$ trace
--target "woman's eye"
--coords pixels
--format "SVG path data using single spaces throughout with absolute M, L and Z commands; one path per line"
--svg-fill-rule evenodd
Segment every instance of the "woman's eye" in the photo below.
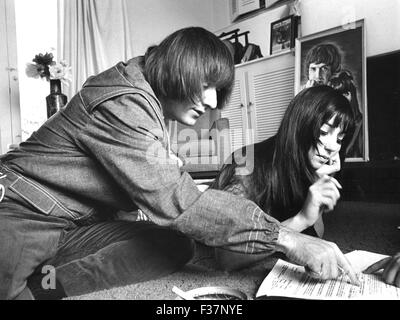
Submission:
M 321 136 L 325 136 L 329 133 L 328 132 L 321 130 L 320 129 L 320 134 Z

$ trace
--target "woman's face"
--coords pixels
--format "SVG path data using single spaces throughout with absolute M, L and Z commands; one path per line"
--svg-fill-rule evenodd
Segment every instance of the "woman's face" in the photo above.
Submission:
M 333 159 L 337 156 L 341 148 L 342 141 L 344 137 L 341 127 L 333 127 L 334 120 L 336 116 L 333 116 L 328 122 L 323 124 L 320 129 L 320 134 L 317 146 L 317 148 L 311 147 L 309 151 L 309 160 L 313 169 L 318 170 L 323 164 L 330 164 Z
M 200 117 L 209 109 L 215 109 L 217 106 L 217 93 L 215 87 L 209 87 L 205 85 L 202 94 L 202 100 L 197 103 L 194 103 L 190 101 L 186 102 L 181 102 L 172 100 L 164 101 L 163 102 L 164 115 L 166 119 L 176 120 L 181 123 L 187 125 L 191 126 L 195 124 Z

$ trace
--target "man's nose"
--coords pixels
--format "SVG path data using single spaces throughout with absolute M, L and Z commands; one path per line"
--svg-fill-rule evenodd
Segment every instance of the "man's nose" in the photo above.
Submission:
M 215 109 L 217 106 L 217 95 L 216 88 L 208 88 L 203 91 L 203 96 L 202 103 L 203 105 L 212 109 Z
M 316 78 L 319 79 L 321 74 L 320 69 L 321 68 L 316 68 L 315 73 Z

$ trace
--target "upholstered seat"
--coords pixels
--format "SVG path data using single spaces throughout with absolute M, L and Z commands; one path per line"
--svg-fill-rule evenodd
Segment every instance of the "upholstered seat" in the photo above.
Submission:
M 218 171 L 223 164 L 225 159 L 231 154 L 231 147 L 229 131 L 229 121 L 226 117 L 215 120 L 210 129 L 203 129 L 201 135 L 197 134 L 189 129 L 180 132 L 178 137 L 174 136 L 171 145 L 172 150 L 176 155 L 183 160 L 184 164 L 180 169 L 189 173 L 211 171 Z

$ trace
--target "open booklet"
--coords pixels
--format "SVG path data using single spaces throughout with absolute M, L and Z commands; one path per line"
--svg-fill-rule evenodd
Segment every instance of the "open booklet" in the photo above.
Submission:
M 383 299 L 387 300 L 400 299 L 400 288 L 384 283 L 381 279 L 379 274 L 369 275 L 360 273 L 372 264 L 387 256 L 366 251 L 361 251 L 357 250 L 346 254 L 346 256 L 359 276 L 361 283 L 360 287 L 350 284 L 347 276 L 337 278 L 339 279 L 323 281 L 312 278 L 306 273 L 304 268 L 279 259 L 271 271 L 263 281 L 256 295 L 256 298 L 265 297 L 283 297 L 305 299 L 332 300 L 362 299 L 377 300 Z

